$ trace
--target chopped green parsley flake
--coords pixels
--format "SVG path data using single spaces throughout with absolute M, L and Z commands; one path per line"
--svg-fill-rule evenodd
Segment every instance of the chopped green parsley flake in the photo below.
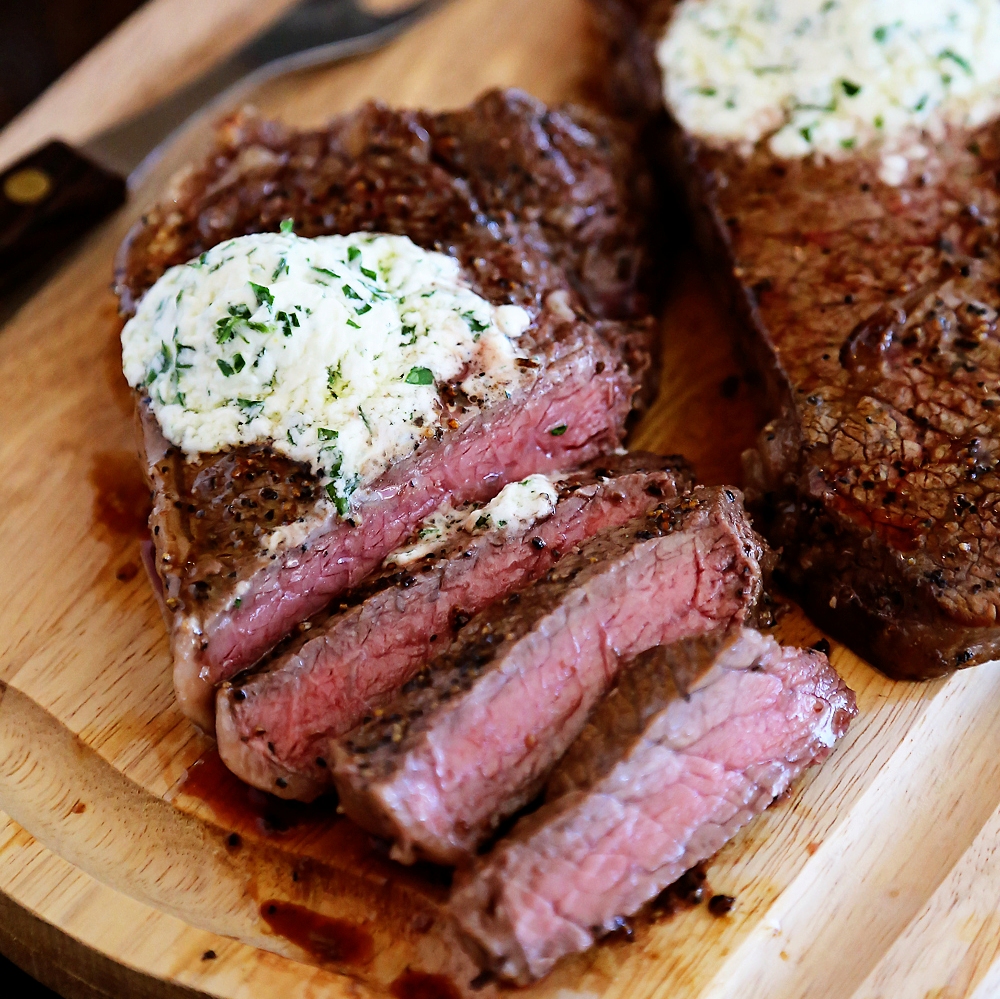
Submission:
M 244 412 L 247 417 L 251 419 L 259 415 L 263 408 L 264 404 L 264 400 L 251 400 L 238 398 L 237 403 Z
M 220 344 L 225 343 L 233 339 L 239 324 L 248 322 L 251 314 L 249 307 L 242 304 L 228 306 L 228 315 L 217 321 L 215 334 L 216 342 Z
M 342 365 L 339 361 L 336 367 L 327 367 L 327 386 L 334 399 L 338 398 L 339 394 L 343 394 L 348 387 L 348 383 L 343 378 L 341 372 Z
M 405 379 L 406 383 L 418 385 L 430 385 L 434 383 L 434 377 L 432 372 L 429 368 L 414 366 L 410 370 Z
M 971 76 L 973 72 L 971 65 L 966 59 L 955 52 L 951 49 L 945 49 L 937 56 L 941 60 L 949 60 L 953 62 L 966 72 L 965 73 Z
M 256 297 L 258 306 L 266 305 L 269 307 L 273 306 L 274 301 L 274 297 L 269 288 L 251 281 L 249 284 Z

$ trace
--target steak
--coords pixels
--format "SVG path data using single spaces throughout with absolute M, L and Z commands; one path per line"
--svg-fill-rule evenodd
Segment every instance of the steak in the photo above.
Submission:
M 300 236 L 372 230 L 407 235 L 419 245 L 456 255 L 471 286 L 494 304 L 522 304 L 533 324 L 519 342 L 535 375 L 513 399 L 473 413 L 453 386 L 441 387 L 442 425 L 413 454 L 355 493 L 347 516 L 336 514 L 308 468 L 259 445 L 188 458 L 164 439 L 145 402 L 138 400 L 146 465 L 155 496 L 151 526 L 167 605 L 171 612 L 175 683 L 183 711 L 204 727 L 212 726 L 213 686 L 251 665 L 302 621 L 363 579 L 437 507 L 491 499 L 507 482 L 585 462 L 620 445 L 629 416 L 650 394 L 652 320 L 643 316 L 641 206 L 629 186 L 628 147 L 609 125 L 582 111 L 548 109 L 518 91 L 489 93 L 468 109 L 445 114 L 393 111 L 373 103 L 317 132 L 294 132 L 275 123 L 238 115 L 222 127 L 214 155 L 176 180 L 170 197 L 131 232 L 118 256 L 117 289 L 126 315 L 164 270 L 234 236 L 274 229 L 291 216 Z
M 463 628 L 451 648 L 410 681 L 380 715 L 339 740 L 333 747 L 334 776 L 343 810 L 363 827 L 394 842 L 394 856 L 408 863 L 418 856 L 445 863 L 464 862 L 499 823 L 535 798 L 550 770 L 582 728 L 590 711 L 614 681 L 621 664 L 648 648 L 743 621 L 753 611 L 761 586 L 761 547 L 734 491 L 698 487 L 690 495 L 663 503 L 652 513 L 601 533 L 562 558 L 555 568 L 524 590 L 481 613 Z
M 542 808 L 525 818 L 488 855 L 457 876 L 450 907 L 482 966 L 522 985 L 547 973 L 561 956 L 589 948 L 596 936 L 613 930 L 692 866 L 712 856 L 743 826 L 760 813 L 808 767 L 825 759 L 856 713 L 855 698 L 820 652 L 781 647 L 772 639 L 750 629 L 735 629 L 647 651 L 622 672 L 618 685 L 603 701 L 551 776 Z
M 673 6 L 662 0 L 602 0 L 597 4 L 611 57 L 614 98 L 632 115 L 644 115 L 658 135 L 664 160 L 685 187 L 699 239 L 735 313 L 744 354 L 764 376 L 773 416 L 746 461 L 748 496 L 762 531 L 782 553 L 779 572 L 814 620 L 893 678 L 929 678 L 1000 655 L 1000 544 L 997 537 L 1000 520 L 1000 337 L 997 330 L 1000 224 L 1000 126 L 994 121 L 973 132 L 952 129 L 942 138 L 920 137 L 927 155 L 898 187 L 882 182 L 878 155 L 860 151 L 843 160 L 780 160 L 762 143 L 746 158 L 732 148 L 708 146 L 666 118 L 653 49 Z
M 373 709 L 381 708 L 435 653 L 448 647 L 460 626 L 478 611 L 547 572 L 561 555 L 605 528 L 623 524 L 691 485 L 682 461 L 643 454 L 603 458 L 601 463 L 556 481 L 559 499 L 550 517 L 517 531 L 496 529 L 474 536 L 460 529 L 445 547 L 401 568 L 390 562 L 334 610 L 311 622 L 310 629 L 268 658 L 264 666 L 220 688 L 217 698 L 216 727 L 220 755 L 228 767 L 248 783 L 282 797 L 310 800 L 333 783 L 327 761 L 332 741 L 360 724 Z

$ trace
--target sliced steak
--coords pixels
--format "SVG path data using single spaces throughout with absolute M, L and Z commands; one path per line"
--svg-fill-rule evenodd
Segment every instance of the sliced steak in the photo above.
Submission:
M 270 656 L 263 667 L 218 690 L 216 726 L 220 754 L 228 767 L 248 783 L 281 796 L 310 800 L 333 782 L 327 762 L 332 741 L 360 724 L 373 709 L 382 707 L 437 651 L 447 649 L 462 624 L 479 611 L 548 571 L 559 557 L 603 529 L 623 524 L 691 485 L 682 461 L 643 454 L 603 458 L 600 465 L 567 476 L 556 483 L 560 499 L 549 517 L 514 533 L 501 529 L 473 536 L 461 529 L 445 548 L 404 567 L 389 565 L 365 583 L 360 593 L 351 594 L 351 605 L 339 605 L 292 644 Z
M 525 590 L 481 613 L 463 628 L 452 648 L 408 683 L 381 715 L 334 744 L 334 776 L 344 810 L 362 826 L 395 842 L 394 855 L 407 862 L 419 855 L 447 864 L 464 861 L 499 822 L 529 802 L 616 676 L 621 663 L 651 647 L 743 620 L 752 612 L 760 590 L 762 549 L 746 519 L 739 496 L 730 490 L 698 488 L 687 497 L 668 501 L 648 515 L 604 531 L 566 556 L 548 573 Z
M 599 935 L 612 930 L 691 867 L 708 858 L 783 792 L 806 768 L 825 759 L 857 711 L 854 696 L 819 652 L 779 647 L 774 639 L 749 629 L 736 629 L 644 653 L 622 672 L 618 686 L 603 701 L 551 777 L 543 807 L 523 820 L 484 858 L 457 878 L 450 907 L 484 967 L 522 985 L 547 973 L 561 956 L 587 949 Z
M 143 449 L 154 494 L 152 529 L 172 627 L 176 687 L 184 712 L 207 728 L 212 724 L 213 686 L 255 662 L 305 618 L 357 583 L 441 504 L 488 500 L 507 482 L 584 462 L 619 446 L 630 414 L 650 393 L 652 321 L 641 315 L 642 207 L 629 183 L 629 150 L 611 126 L 583 112 L 550 110 L 517 91 L 490 93 L 468 109 L 446 114 L 394 111 L 373 103 L 317 132 L 296 132 L 274 123 L 239 116 L 223 126 L 214 155 L 176 180 L 171 198 L 147 214 L 121 247 L 116 275 L 124 313 L 165 270 L 231 237 L 274 229 L 289 216 L 302 236 L 372 230 L 406 235 L 422 246 L 456 255 L 471 286 L 495 305 L 514 303 L 527 308 L 533 324 L 520 341 L 534 375 L 507 403 L 473 412 L 453 386 L 441 387 L 442 423 L 412 455 L 354 494 L 347 519 L 337 514 L 306 467 L 258 446 L 189 458 L 166 442 L 140 398 Z
M 658 113 L 664 160 L 686 189 L 700 241 L 735 313 L 745 354 L 765 376 L 774 420 L 764 428 L 756 452 L 748 454 L 748 494 L 760 528 L 781 552 L 780 574 L 815 620 L 893 678 L 929 678 L 1000 655 L 1000 545 L 996 536 L 1000 517 L 1000 337 L 997 332 L 1000 223 L 1000 126 L 995 121 L 972 133 L 951 129 L 940 139 L 920 136 L 926 155 L 899 185 L 885 184 L 879 150 L 826 160 L 779 160 L 761 142 L 747 158 L 732 148 L 713 148 L 666 120 L 654 49 L 674 6 L 669 0 L 596 0 L 610 44 L 616 96 L 631 113 Z
M 296 625 L 363 580 L 394 549 L 401 545 L 425 518 L 447 501 L 455 505 L 491 499 L 503 486 L 537 472 L 555 471 L 589 460 L 619 444 L 630 405 L 630 379 L 617 357 L 587 327 L 567 323 L 540 358 L 538 376 L 530 389 L 469 419 L 456 409 L 455 428 L 421 446 L 412 456 L 395 464 L 373 484 L 355 494 L 347 520 L 327 504 L 315 515 L 315 500 L 308 501 L 310 514 L 301 526 L 304 536 L 298 543 L 275 549 L 256 545 L 248 516 L 240 521 L 243 532 L 217 535 L 218 543 L 184 559 L 183 550 L 193 547 L 176 523 L 186 519 L 196 537 L 219 524 L 198 514 L 207 509 L 175 489 L 180 477 L 206 478 L 202 463 L 188 463 L 175 451 L 149 466 L 156 485 L 152 521 L 169 606 L 176 610 L 172 639 L 175 685 L 183 710 L 203 726 L 211 727 L 214 686 L 257 661 Z M 255 455 L 260 497 L 278 491 L 271 474 L 292 464 L 273 455 Z M 315 493 L 301 470 L 289 473 L 292 489 Z M 210 466 L 241 460 L 228 455 L 207 457 Z M 228 504 L 221 519 L 229 518 L 236 503 Z

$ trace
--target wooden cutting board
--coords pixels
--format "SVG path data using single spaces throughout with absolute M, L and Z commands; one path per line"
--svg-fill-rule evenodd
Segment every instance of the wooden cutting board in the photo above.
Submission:
M 289 807 L 278 809 L 226 779 L 206 739 L 183 718 L 173 702 L 166 634 L 138 560 L 144 494 L 133 449 L 129 394 L 120 373 L 116 304 L 108 290 L 112 255 L 127 225 L 172 169 L 205 145 L 204 127 L 179 140 L 133 205 L 59 267 L 5 324 L 0 344 L 0 949 L 68 996 L 360 997 L 390 994 L 408 999 L 457 996 L 473 974 L 438 911 L 447 891 L 439 875 L 394 867 L 345 819 Z M 860 715 L 830 761 L 723 850 L 708 868 L 711 890 L 737 899 L 729 916 L 713 917 L 704 905 L 637 926 L 633 940 L 613 939 L 564 964 L 525 996 L 565 999 L 608 997 L 951 999 L 1000 996 L 1000 866 L 990 864 L 1000 839 L 1000 664 L 991 664 L 927 685 L 891 683 L 834 643 L 832 661 L 859 695 Z M 363 61 L 282 80 L 255 96 L 261 109 L 299 125 L 316 124 L 372 95 L 401 104 L 441 107 L 462 104 L 490 85 L 518 85 L 551 102 L 578 96 L 589 66 L 584 0 L 456 0 L 390 48 Z M 77 139 L 195 71 L 287 2 L 154 0 L 0 137 L 3 162 L 54 130 Z M 634 446 L 687 453 L 706 482 L 739 481 L 739 452 L 752 440 L 760 415 L 730 353 L 725 325 L 692 252 L 665 281 L 671 290 L 663 327 L 665 363 L 659 402 L 635 433 Z M 796 609 L 780 619 L 780 637 L 808 645 L 821 635 Z

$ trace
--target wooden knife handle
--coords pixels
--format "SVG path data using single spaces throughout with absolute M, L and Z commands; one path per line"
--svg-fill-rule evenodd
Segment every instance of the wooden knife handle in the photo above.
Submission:
M 9 291 L 122 204 L 126 195 L 126 181 L 87 159 L 63 142 L 55 140 L 29 154 L 0 174 L 0 294 Z

